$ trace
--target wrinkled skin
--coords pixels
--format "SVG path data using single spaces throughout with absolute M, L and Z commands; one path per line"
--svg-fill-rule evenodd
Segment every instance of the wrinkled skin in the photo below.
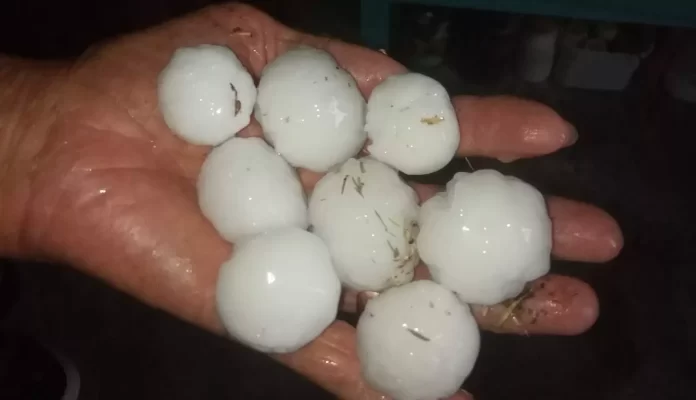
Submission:
M 169 132 L 157 108 L 156 79 L 176 48 L 206 43 L 230 46 L 256 78 L 266 64 L 287 49 L 302 43 L 324 48 L 354 75 L 366 97 L 378 82 L 405 69 L 382 53 L 295 32 L 251 7 L 239 5 L 211 7 L 162 26 L 94 47 L 76 63 L 40 66 L 42 78 L 17 78 L 17 86 L 34 88 L 34 99 L 23 98 L 25 121 L 11 121 L 11 140 L 1 141 L 3 162 L 14 167 L 0 171 L 0 203 L 5 223 L 0 232 L 0 249 L 6 254 L 65 262 L 104 280 L 148 304 L 161 309 L 208 330 L 224 334 L 215 310 L 214 291 L 218 267 L 234 249 L 219 237 L 197 208 L 195 182 L 208 148 L 189 145 Z M 544 105 L 508 97 L 479 98 L 460 97 L 453 99 L 461 125 L 462 138 L 459 155 L 490 156 L 506 161 L 545 154 L 573 144 L 577 137 L 573 127 Z M 533 294 L 520 303 L 525 312 L 500 324 L 506 306 L 474 310 L 483 329 L 514 333 L 579 334 L 592 326 L 599 312 L 595 294 L 588 285 L 566 276 L 547 276 L 534 283 Z M 335 322 L 316 341 L 295 353 L 276 357 L 343 399 L 376 399 L 384 397 L 367 387 L 360 375 L 355 350 L 355 329 L 344 322 Z M 558 198 L 547 199 L 554 227 L 554 254 L 557 258 L 600 263 L 615 257 L 622 245 L 621 233 L 612 217 L 592 206 Z M 309 191 L 319 176 L 301 170 L 304 185 Z M 346 293 L 343 305 L 348 310 L 356 309 L 356 293 Z M 422 200 L 431 196 L 439 188 L 416 185 Z M 242 135 L 260 135 L 258 125 L 254 122 Z M 417 277 L 427 279 L 427 270 L 420 268 Z M 452 398 L 470 398 L 463 392 Z

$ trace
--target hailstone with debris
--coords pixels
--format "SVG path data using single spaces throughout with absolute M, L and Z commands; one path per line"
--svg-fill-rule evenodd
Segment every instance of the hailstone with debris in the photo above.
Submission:
M 159 108 L 166 123 L 173 132 L 190 143 L 198 145 L 217 145 L 232 137 L 249 124 L 251 115 L 257 96 L 257 91 L 251 76 L 233 52 L 227 47 L 215 45 L 200 45 L 193 47 L 184 47 L 175 51 L 168 64 L 159 75 L 158 90 Z
M 435 172 L 446 166 L 453 158 L 459 146 L 460 138 L 458 120 L 448 93 L 440 83 L 430 77 L 416 73 L 406 73 L 390 77 L 375 87 L 369 98 L 367 106 L 366 126 L 369 142 L 367 150 L 373 157 L 409 175 L 421 175 Z
M 285 53 L 268 64 L 263 70 L 258 89 L 258 98 L 254 114 L 263 129 L 265 137 L 291 165 L 319 172 L 324 172 L 356 155 L 363 146 L 366 138 L 364 126 L 365 101 L 358 89 L 355 79 L 338 65 L 333 57 L 325 51 L 305 46 L 301 46 Z
M 368 302 L 357 324 L 357 351 L 365 380 L 377 390 L 399 400 L 424 400 L 443 399 L 456 393 L 473 368 L 479 352 L 480 336 L 478 327 L 468 306 L 461 304 L 453 293 L 432 281 L 421 280 L 387 290 Z
M 418 258 L 415 241 L 418 231 L 417 221 L 419 208 L 417 193 L 402 180 L 394 169 L 371 158 L 351 158 L 337 169 L 328 173 L 316 184 L 309 201 L 309 220 L 314 232 L 326 242 L 330 250 L 339 277 L 344 285 L 355 290 L 378 291 L 411 281 Z
M 471 304 L 493 305 L 516 296 L 521 293 L 526 283 L 548 273 L 550 266 L 550 255 L 552 243 L 552 227 L 543 196 L 532 186 L 514 177 L 505 176 L 495 170 L 481 170 L 471 173 L 459 172 L 447 183 L 446 192 L 437 194 L 422 205 L 419 221 L 421 228 L 417 241 L 418 249 L 422 259 L 428 266 L 433 280 L 454 291 L 463 302 Z

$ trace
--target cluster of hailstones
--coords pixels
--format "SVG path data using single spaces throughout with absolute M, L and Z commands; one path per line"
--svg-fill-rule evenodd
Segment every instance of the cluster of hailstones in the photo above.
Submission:
M 424 75 L 409 72 L 389 77 L 374 88 L 366 102 L 352 76 L 325 51 L 308 47 L 297 47 L 276 58 L 263 69 L 258 85 L 233 52 L 224 46 L 203 45 L 178 49 L 160 75 L 158 85 L 159 107 L 169 128 L 191 144 L 214 146 L 204 163 L 197 184 L 200 209 L 223 238 L 236 244 L 234 254 L 221 267 L 217 284 L 217 309 L 230 336 L 258 351 L 273 353 L 293 352 L 316 338 L 335 320 L 342 288 L 381 293 L 367 303 L 357 325 L 357 350 L 365 380 L 376 389 L 400 400 L 440 399 L 456 392 L 470 373 L 480 350 L 480 335 L 469 305 L 492 305 L 519 295 L 526 283 L 549 272 L 552 227 L 541 194 L 529 184 L 491 170 L 456 173 L 443 191 L 420 205 L 417 194 L 398 174 L 425 175 L 443 168 L 454 157 L 460 142 L 458 120 L 448 94 L 440 83 Z M 307 199 L 295 167 L 325 173 Z M 266 139 L 234 137 L 249 124 L 252 112 Z M 433 281 L 412 281 L 415 267 L 422 260 L 428 267 Z M 367 142 L 367 157 L 358 157 Z

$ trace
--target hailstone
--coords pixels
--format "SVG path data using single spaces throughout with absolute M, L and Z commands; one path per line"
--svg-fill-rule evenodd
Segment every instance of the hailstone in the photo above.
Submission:
M 449 397 L 456 392 L 472 370 L 478 356 L 480 345 L 480 334 L 470 309 L 459 301 L 453 293 L 432 281 L 422 280 L 389 289 L 368 302 L 358 322 L 357 329 L 357 352 L 365 380 L 374 388 L 398 400 L 431 400 Z
M 552 228 L 543 196 L 532 186 L 516 178 L 503 175 L 495 170 L 480 170 L 472 173 L 458 172 L 447 185 L 446 192 L 437 194 L 422 205 L 419 219 L 421 230 L 417 240 L 418 250 L 423 261 L 427 264 L 433 280 L 454 291 L 463 302 L 471 304 L 492 305 L 516 296 L 521 293 L 526 283 L 547 273 L 550 267 L 550 254 L 552 243 Z
M 223 238 L 231 242 L 235 242 L 242 237 L 285 227 L 295 227 L 303 229 L 308 226 L 307 205 L 304 191 L 296 171 L 280 156 L 260 138 L 246 138 L 236 137 L 212 149 L 202 166 L 197 185 L 199 206 L 202 212 L 214 226 Z
M 225 328 L 231 336 L 247 346 L 262 352 L 283 353 L 296 351 L 319 336 L 336 318 L 341 290 L 341 285 L 332 267 L 330 254 L 321 239 L 309 232 L 296 228 L 287 228 L 245 239 L 238 243 L 231 258 L 222 265 L 218 276 L 216 297 L 218 313 Z
M 339 277 L 344 285 L 355 290 L 377 291 L 411 281 L 418 261 L 415 240 L 418 229 L 417 223 L 419 206 L 417 193 L 399 177 L 398 172 L 388 166 L 368 157 L 359 159 L 351 158 L 339 168 L 328 173 L 315 186 L 309 202 L 309 220 L 314 232 L 325 241 L 330 250 Z
M 427 76 L 413 72 L 391 76 L 375 87 L 368 100 L 365 130 L 371 143 L 367 147 L 368 152 L 377 159 L 409 175 L 420 175 L 432 173 L 441 169 L 451 161 L 459 147 L 460 139 L 458 120 L 449 96 L 444 87 L 437 81 Z
M 217 145 L 233 136 L 248 125 L 257 95 L 253 79 L 234 53 L 227 47 L 215 45 L 201 45 L 193 47 L 184 47 L 176 50 L 169 63 L 159 74 L 158 95 L 159 107 L 166 123 L 172 131 L 190 143 L 198 145 Z
M 357 154 L 364 144 L 366 137 L 364 130 L 365 101 L 357 87 L 356 82 L 350 74 L 338 66 L 334 58 L 328 53 L 318 49 L 302 46 L 285 53 L 268 64 L 262 72 L 258 90 L 258 98 L 254 113 L 262 128 L 267 139 L 290 164 L 318 172 L 323 172 Z

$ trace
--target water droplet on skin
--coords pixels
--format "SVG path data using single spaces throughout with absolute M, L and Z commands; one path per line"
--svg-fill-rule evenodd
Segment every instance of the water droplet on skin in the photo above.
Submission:
M 320 362 L 326 366 L 331 367 L 339 367 L 339 363 L 335 360 L 329 357 L 325 357 L 321 359 Z

